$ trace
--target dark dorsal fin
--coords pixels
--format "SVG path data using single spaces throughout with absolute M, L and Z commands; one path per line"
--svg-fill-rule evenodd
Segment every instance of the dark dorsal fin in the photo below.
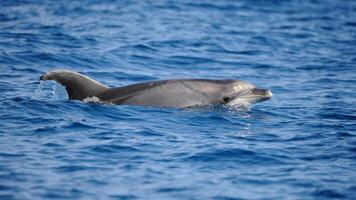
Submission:
M 40 80 L 53 80 L 64 86 L 68 94 L 70 100 L 82 100 L 88 97 L 92 97 L 108 89 L 106 86 L 84 75 L 74 72 L 62 70 L 58 71 L 55 71 L 49 72 L 41 76 Z

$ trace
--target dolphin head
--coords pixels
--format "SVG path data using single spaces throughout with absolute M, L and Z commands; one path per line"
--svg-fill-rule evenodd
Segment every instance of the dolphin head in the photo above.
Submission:
M 243 81 L 235 81 L 235 82 L 231 84 L 228 88 L 229 88 L 229 94 L 224 97 L 225 104 L 231 106 L 248 106 L 252 104 L 265 101 L 271 98 L 272 94 L 271 90 L 258 88 L 254 85 Z

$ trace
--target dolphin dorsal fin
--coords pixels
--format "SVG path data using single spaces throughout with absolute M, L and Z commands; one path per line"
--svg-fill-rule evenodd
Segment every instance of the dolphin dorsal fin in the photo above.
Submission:
M 63 70 L 60 70 L 56 71 L 52 71 L 45 74 L 41 76 L 40 80 L 46 81 L 47 80 L 53 80 L 64 86 L 68 94 L 69 99 L 72 100 L 82 100 L 88 97 L 92 97 L 108 89 L 108 87 L 82 74 L 76 72 Z

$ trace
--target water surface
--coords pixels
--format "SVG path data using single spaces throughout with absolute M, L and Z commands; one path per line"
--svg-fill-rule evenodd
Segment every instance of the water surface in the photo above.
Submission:
M 356 199 L 356 97 L 356 1 L 271 1 L 195 1 L 191 0 L 175 1 L 52 1 L 2 0 L 0 7 L 0 199 L 251 199 Z M 81 72 L 109 86 L 120 86 L 149 80 L 181 78 L 241 79 L 273 91 L 273 98 L 244 111 L 236 111 L 221 107 L 196 109 L 176 109 L 130 106 L 117 106 L 94 104 L 66 100 L 66 94 L 62 87 L 52 82 L 39 84 L 38 80 L 41 74 L 54 69 L 67 69 Z

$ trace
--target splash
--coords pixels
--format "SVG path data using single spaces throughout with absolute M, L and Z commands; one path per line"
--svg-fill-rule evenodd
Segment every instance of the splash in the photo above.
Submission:
M 52 88 L 52 98 L 53 100 L 57 100 L 56 95 L 56 84 L 54 84 Z
M 44 82 L 42 81 L 41 80 L 39 84 L 38 84 L 34 94 L 32 97 L 32 98 L 37 100 L 38 99 L 39 99 L 43 88 Z
M 60 85 L 54 82 L 52 82 L 40 81 L 33 95 L 32 94 L 32 99 L 38 100 L 42 99 L 51 100 L 61 100 L 68 99 L 67 96 L 67 94 L 64 88 Z

